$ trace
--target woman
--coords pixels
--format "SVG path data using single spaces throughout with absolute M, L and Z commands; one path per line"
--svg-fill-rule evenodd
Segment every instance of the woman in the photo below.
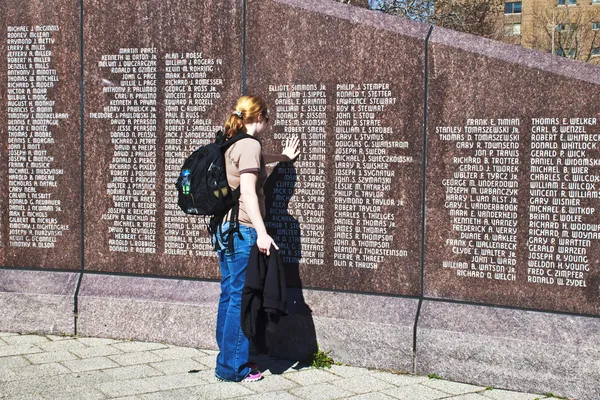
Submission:
M 251 138 L 244 138 L 233 144 L 225 153 L 225 159 L 228 184 L 233 189 L 240 187 L 239 210 L 239 233 L 233 233 L 233 250 L 227 246 L 228 238 L 217 234 L 219 260 L 221 272 L 221 292 L 218 311 L 216 340 L 220 351 L 217 357 L 215 375 L 219 380 L 236 382 L 243 381 L 250 382 L 263 379 L 256 364 L 249 361 L 249 342 L 241 330 L 241 301 L 249 255 L 253 245 L 257 244 L 260 252 L 270 255 L 270 247 L 279 248 L 267 232 L 264 222 L 265 206 L 263 186 L 267 178 L 265 163 L 294 160 L 299 154 L 298 146 L 300 140 L 296 137 L 286 140 L 282 154 L 278 155 L 263 154 L 260 142 Z M 224 126 L 226 138 L 230 138 L 240 133 L 244 133 L 258 138 L 265 129 L 269 118 L 267 104 L 259 96 L 243 96 L 237 101 L 234 112 L 230 115 Z M 229 228 L 229 219 L 225 216 L 221 231 L 227 232 Z

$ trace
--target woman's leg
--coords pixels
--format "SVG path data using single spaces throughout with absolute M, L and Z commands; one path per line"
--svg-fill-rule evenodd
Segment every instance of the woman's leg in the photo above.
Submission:
M 227 261 L 224 250 L 219 250 L 218 253 L 221 276 L 221 291 L 218 308 L 216 331 L 216 340 L 220 351 L 223 347 L 223 335 L 226 315 L 229 304 L 230 294 L 230 283 L 229 268 L 227 264 Z
M 228 277 L 229 298 L 227 304 L 222 331 L 222 339 L 215 372 L 218 377 L 226 380 L 241 381 L 251 372 L 248 365 L 249 351 L 249 342 L 243 333 L 241 327 L 241 308 L 242 292 L 245 282 L 246 270 L 248 263 L 251 248 L 256 243 L 256 230 L 245 226 L 240 226 L 240 232 L 244 239 L 239 238 L 237 233 L 234 233 L 234 251 L 224 250 L 224 256 Z

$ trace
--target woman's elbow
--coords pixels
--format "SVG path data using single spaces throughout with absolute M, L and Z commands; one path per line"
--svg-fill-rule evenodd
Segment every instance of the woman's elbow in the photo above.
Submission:
M 240 191 L 240 197 L 245 198 L 252 198 L 257 197 L 256 190 L 255 188 L 251 186 L 246 188 L 243 186 L 241 186 Z

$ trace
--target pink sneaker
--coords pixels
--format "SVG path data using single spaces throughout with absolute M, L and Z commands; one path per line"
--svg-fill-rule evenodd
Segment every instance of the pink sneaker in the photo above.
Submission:
M 263 377 L 260 371 L 258 370 L 254 370 L 254 369 L 241 381 L 244 382 L 254 382 L 259 381 L 263 379 Z

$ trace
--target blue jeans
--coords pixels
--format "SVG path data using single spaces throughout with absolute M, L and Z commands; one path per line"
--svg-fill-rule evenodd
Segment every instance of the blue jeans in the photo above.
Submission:
M 248 365 L 249 359 L 249 342 L 242 331 L 241 326 L 241 310 L 242 292 L 245 282 L 246 271 L 251 248 L 256 243 L 257 235 L 255 229 L 240 224 L 240 233 L 244 239 L 240 239 L 238 233 L 234 233 L 234 250 L 227 249 L 226 243 L 219 236 L 218 240 L 220 249 L 218 253 L 221 273 L 221 291 L 218 309 L 216 336 L 217 343 L 220 351 L 217 357 L 215 374 L 219 379 L 238 382 L 244 379 L 251 371 Z M 224 222 L 223 231 L 227 229 L 229 222 Z

